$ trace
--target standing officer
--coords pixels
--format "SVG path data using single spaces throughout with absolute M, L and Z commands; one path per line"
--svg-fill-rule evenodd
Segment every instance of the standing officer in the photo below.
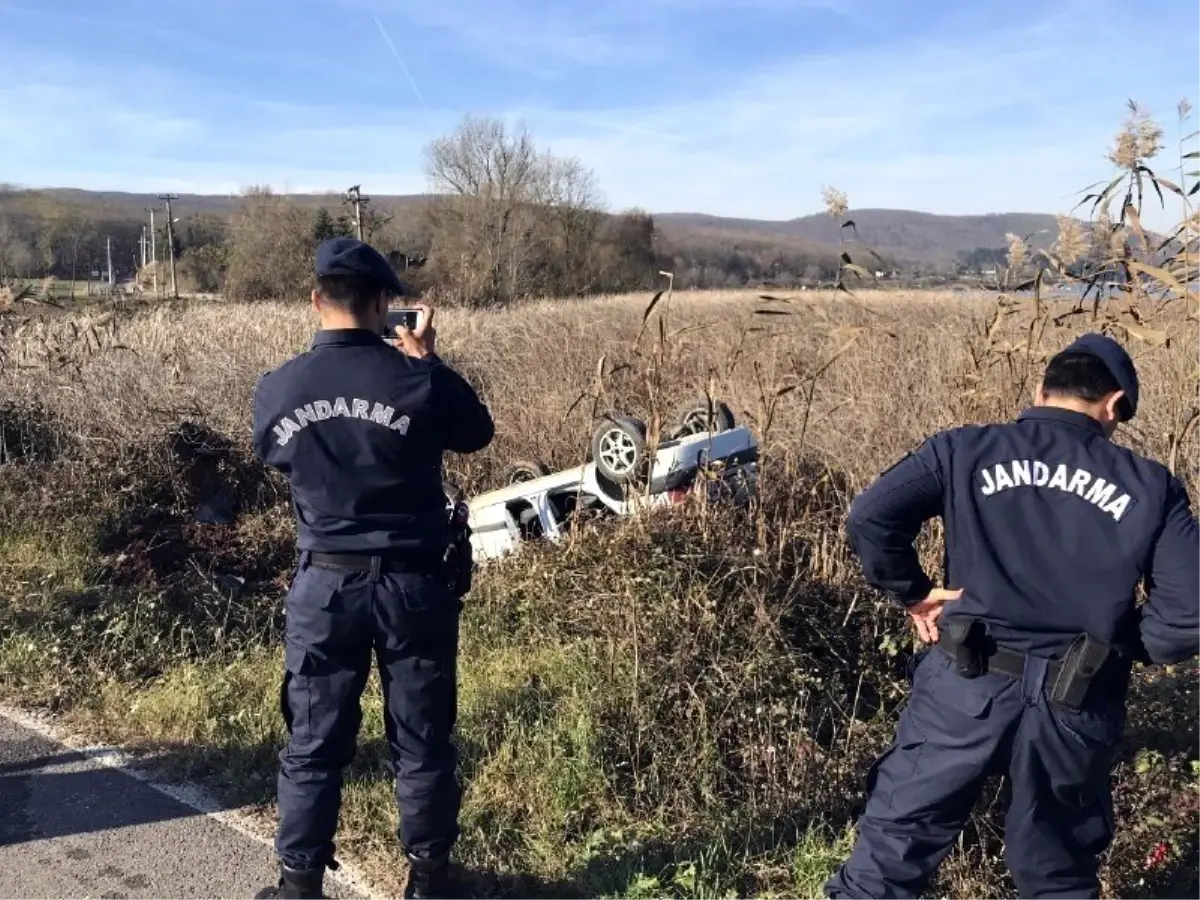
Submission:
M 447 857 L 457 837 L 460 795 L 452 735 L 456 714 L 456 666 L 460 599 L 450 588 L 443 564 L 452 536 L 441 472 L 443 452 L 474 453 L 490 444 L 494 431 L 491 415 L 467 382 L 437 357 L 429 308 L 415 330 L 399 329 L 395 348 L 382 337 L 390 297 L 406 293 L 392 268 L 374 248 L 351 238 L 334 238 L 318 247 L 312 302 L 322 325 L 309 350 L 262 377 L 255 390 L 253 436 L 257 455 L 290 479 L 300 558 L 286 602 L 285 670 L 280 701 L 291 739 L 280 755 L 276 851 L 282 865 L 279 886 L 265 889 L 259 897 L 321 897 L 324 868 L 336 868 L 333 840 L 340 807 L 342 772 L 354 756 L 361 716 L 359 702 L 374 656 L 382 683 L 386 733 L 394 759 L 401 842 L 411 864 L 406 896 L 433 897 L 447 889 Z
M 829 897 L 918 897 L 963 829 L 987 774 L 1007 773 L 1013 793 L 1006 821 L 1005 858 L 1021 897 L 1098 897 L 1097 858 L 1112 840 L 1113 818 L 1109 773 L 1124 727 L 1126 694 L 1132 661 L 1167 664 L 1197 655 L 1200 611 L 1200 535 L 1184 487 L 1162 466 L 1110 442 L 1115 428 L 1137 410 L 1138 382 L 1133 363 L 1120 344 L 1105 336 L 1089 333 L 1049 361 L 1036 404 L 1011 423 L 958 428 L 937 434 L 879 478 L 852 504 L 848 533 L 869 582 L 906 607 L 922 640 L 937 644 L 937 652 L 923 651 L 913 673 L 911 697 L 892 744 L 872 768 L 854 852 L 825 886 Z M 941 515 L 945 526 L 946 589 L 936 587 L 921 569 L 913 543 L 924 521 Z M 1137 608 L 1134 589 L 1144 578 L 1149 600 Z

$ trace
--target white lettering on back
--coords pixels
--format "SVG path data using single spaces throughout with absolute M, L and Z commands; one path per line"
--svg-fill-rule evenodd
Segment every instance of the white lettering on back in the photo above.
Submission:
M 304 404 L 294 410 L 295 419 L 285 416 L 272 428 L 279 446 L 287 445 L 294 435 L 306 429 L 309 425 L 325 421 L 335 417 L 341 417 L 360 420 L 384 427 L 401 435 L 407 435 L 411 421 L 408 415 L 392 420 L 396 409 L 380 402 L 353 398 L 350 406 L 342 396 L 332 400 L 315 400 Z
M 1080 468 L 1073 469 L 1061 463 L 1055 466 L 1051 477 L 1051 466 L 1040 460 L 1012 460 L 1007 462 L 991 464 L 978 470 L 977 475 L 980 482 L 980 494 L 989 497 L 1020 486 L 1049 487 L 1078 496 L 1119 522 L 1135 501 L 1128 493 L 1121 492 L 1117 485 Z
M 1049 468 L 1044 462 L 1038 461 L 1034 461 L 1032 466 L 1033 470 L 1033 482 L 1034 486 L 1044 486 L 1048 483 L 1049 477 Z
M 984 485 L 981 491 L 985 496 L 992 496 L 996 491 L 996 486 L 988 469 L 984 468 L 978 472 L 983 481 Z
M 1049 483 L 1049 487 L 1058 488 L 1062 490 L 1067 490 L 1067 467 L 1061 463 L 1056 469 Z

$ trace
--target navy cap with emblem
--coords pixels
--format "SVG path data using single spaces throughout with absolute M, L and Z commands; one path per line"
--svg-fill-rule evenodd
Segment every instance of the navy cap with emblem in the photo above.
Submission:
M 350 276 L 368 279 L 397 296 L 407 296 L 408 292 L 385 257 L 368 244 L 353 238 L 337 237 L 325 241 L 317 248 L 315 270 L 316 277 L 337 276 Z
M 1064 353 L 1084 353 L 1089 354 L 1101 360 L 1125 395 L 1125 400 L 1128 405 L 1126 420 L 1132 419 L 1136 412 L 1138 401 L 1138 379 L 1134 363 L 1125 349 L 1116 341 L 1109 336 L 1097 333 L 1089 333 L 1081 336 L 1065 349 Z

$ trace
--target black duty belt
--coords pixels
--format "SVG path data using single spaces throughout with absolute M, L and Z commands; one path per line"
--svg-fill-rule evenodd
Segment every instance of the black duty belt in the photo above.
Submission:
M 971 679 L 987 672 L 996 672 L 1020 679 L 1024 674 L 1028 658 L 1025 654 L 999 645 L 991 639 L 983 622 L 975 619 L 955 619 L 947 622 L 939 630 L 938 648 L 954 661 L 957 673 Z M 1048 660 L 1045 681 L 1051 700 L 1073 709 L 1079 709 L 1093 682 L 1115 670 L 1105 664 L 1119 657 L 1119 652 L 1086 634 L 1079 634 L 1060 660 Z
M 982 674 L 990 672 L 1004 674 L 1018 679 L 1023 677 L 1027 658 L 1026 654 L 1007 648 L 992 644 L 980 656 Z M 954 641 L 947 630 L 943 629 L 939 633 L 938 648 L 952 659 L 957 660 L 961 645 Z M 1047 683 L 1052 684 L 1056 682 L 1062 670 L 1062 663 L 1058 661 L 1049 661 L 1046 676 Z
M 375 554 L 359 553 L 329 553 L 310 551 L 308 557 L 310 565 L 327 568 L 347 569 L 357 571 L 371 571 L 377 562 L 379 572 L 436 572 L 440 564 L 439 560 L 428 555 L 392 553 Z

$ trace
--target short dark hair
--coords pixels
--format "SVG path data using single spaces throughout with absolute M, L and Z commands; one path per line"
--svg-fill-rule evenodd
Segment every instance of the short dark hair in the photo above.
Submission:
M 316 277 L 316 289 L 333 304 L 355 315 L 361 315 L 367 312 L 375 302 L 384 288 L 373 280 L 357 276 L 345 275 L 330 275 Z
M 1043 380 L 1043 390 L 1047 395 L 1072 397 L 1091 403 L 1098 401 L 1107 395 L 1122 390 L 1116 379 L 1101 359 L 1089 353 L 1063 351 L 1051 358 L 1046 368 Z M 1123 420 L 1131 418 L 1128 398 L 1122 397 L 1118 404 L 1118 413 Z

